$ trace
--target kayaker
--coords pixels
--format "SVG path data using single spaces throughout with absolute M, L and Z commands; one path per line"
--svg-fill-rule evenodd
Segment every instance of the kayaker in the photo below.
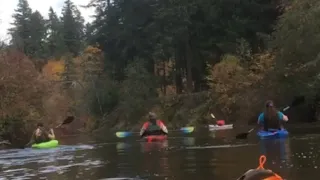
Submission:
M 143 125 L 140 132 L 140 136 L 142 137 L 150 135 L 164 135 L 168 134 L 168 131 L 162 120 L 157 119 L 157 117 L 155 113 L 151 112 L 150 111 L 148 115 L 149 119 L 149 120 L 143 124 Z
M 55 139 L 55 135 L 53 129 L 50 129 L 50 132 L 47 132 L 44 128 L 43 124 L 42 123 L 38 123 L 37 126 L 36 130 L 34 131 L 30 140 L 28 144 L 26 145 L 27 147 L 32 145 L 33 144 L 37 144 L 50 141 L 51 140 Z
M 265 105 L 265 111 L 260 114 L 258 118 L 258 125 L 260 125 L 261 129 L 267 131 L 271 128 L 272 129 L 283 129 L 283 122 L 284 122 L 288 121 L 288 117 L 281 112 L 276 109 L 273 102 L 274 101 L 268 100 Z

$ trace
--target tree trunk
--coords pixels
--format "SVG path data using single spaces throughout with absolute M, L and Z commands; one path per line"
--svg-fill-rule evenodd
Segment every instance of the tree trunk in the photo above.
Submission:
M 163 88 L 163 92 L 165 96 L 166 94 L 166 89 L 167 85 L 166 80 L 166 60 L 163 60 L 162 64 L 163 62 L 163 84 L 162 82 Z
M 176 92 L 177 94 L 181 94 L 182 92 L 182 84 L 181 67 L 181 56 L 178 48 L 176 48 L 175 57 L 175 78 Z
M 192 61 L 193 57 L 192 56 L 192 52 L 189 41 L 189 38 L 188 38 L 185 45 L 186 45 L 186 70 L 187 78 L 186 76 L 187 84 L 187 93 L 191 93 L 193 91 L 193 87 L 192 72 Z

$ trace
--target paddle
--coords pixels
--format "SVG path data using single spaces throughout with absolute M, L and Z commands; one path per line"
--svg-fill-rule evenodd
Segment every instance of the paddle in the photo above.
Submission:
M 136 133 L 138 134 L 140 132 L 138 132 L 123 131 L 119 132 L 116 132 L 116 137 L 121 138 L 125 138 L 131 136 Z M 187 127 L 183 127 L 178 130 L 172 130 L 174 131 L 178 131 L 182 132 L 186 134 L 192 133 L 193 132 L 195 128 L 191 126 Z
M 289 105 L 282 110 L 283 112 L 286 111 L 292 107 L 302 104 L 305 100 L 305 97 L 303 96 L 298 96 L 296 97 L 295 97 L 291 104 L 292 105 Z M 256 127 L 253 128 L 248 131 L 249 132 L 241 133 L 237 135 L 236 136 L 237 139 L 246 139 L 247 137 Z
M 74 118 L 74 116 L 68 116 L 62 123 L 55 127 L 56 128 L 60 127 L 61 126 L 67 124 L 71 124 L 69 123 L 73 122 Z

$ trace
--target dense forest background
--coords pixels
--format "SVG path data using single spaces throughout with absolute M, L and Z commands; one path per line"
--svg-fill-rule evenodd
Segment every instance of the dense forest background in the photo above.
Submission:
M 257 113 L 263 109 L 263 103 L 268 99 L 272 99 L 280 106 L 288 104 L 295 95 L 306 94 L 309 102 L 297 110 L 290 111 L 293 119 L 304 121 L 313 121 L 319 119 L 317 107 L 319 82 L 319 59 L 320 29 L 318 17 L 320 1 L 312 0 L 277 1 L 273 0 L 200 0 L 189 1 L 183 0 L 94 0 L 83 7 L 76 7 L 71 0 L 66 0 L 60 16 L 50 7 L 47 20 L 37 11 L 33 11 L 29 6 L 27 0 L 20 0 L 13 15 L 14 19 L 13 26 L 9 31 L 12 38 L 9 44 L 1 43 L 0 60 L 0 107 L 0 136 L 5 139 L 14 140 L 20 139 L 33 128 L 36 122 L 41 121 L 51 125 L 61 122 L 66 115 L 73 114 L 77 120 L 72 128 L 89 131 L 113 128 L 131 128 L 140 126 L 148 111 L 154 111 L 172 127 L 189 124 L 204 124 L 211 121 L 208 115 L 212 112 L 218 117 L 231 122 L 247 124 L 248 120 L 256 119 Z M 96 8 L 93 23 L 86 23 L 78 8 Z

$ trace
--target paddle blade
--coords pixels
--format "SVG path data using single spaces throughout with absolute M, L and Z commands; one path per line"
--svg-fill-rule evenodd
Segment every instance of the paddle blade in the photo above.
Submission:
M 72 122 L 74 120 L 74 116 L 69 116 L 63 121 L 62 125 L 68 124 Z
M 211 112 L 211 116 L 214 120 L 215 118 L 215 117 Z
M 179 130 L 182 131 L 184 133 L 192 133 L 194 131 L 194 127 L 190 127 L 192 126 L 188 127 L 183 127 Z
M 304 103 L 305 99 L 305 97 L 303 96 L 296 96 L 293 101 L 291 105 L 292 106 L 296 106 L 301 104 Z
M 132 135 L 132 132 L 116 132 L 116 136 L 119 138 L 124 138 Z
M 236 135 L 236 139 L 246 139 L 249 134 L 250 133 L 243 133 Z
M 68 116 L 62 123 L 55 127 L 56 128 L 58 128 L 63 125 L 71 123 L 74 119 L 74 116 Z

